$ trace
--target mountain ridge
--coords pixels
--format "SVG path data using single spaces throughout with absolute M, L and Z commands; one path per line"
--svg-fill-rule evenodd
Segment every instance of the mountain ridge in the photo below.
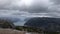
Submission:
M 44 17 L 35 17 L 30 19 L 23 25 L 30 27 L 28 26 L 33 27 L 42 28 L 43 30 L 52 31 L 60 31 L 60 18 L 56 18 Z

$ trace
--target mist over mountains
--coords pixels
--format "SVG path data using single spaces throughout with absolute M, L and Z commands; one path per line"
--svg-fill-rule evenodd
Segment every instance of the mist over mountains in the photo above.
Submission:
M 12 21 L 13 22 L 15 26 L 21 26 L 22 25 L 23 26 L 24 19 L 20 17 L 21 18 L 15 17 L 0 17 L 0 19 L 5 20 Z
M 9 21 L 9 20 L 13 22 L 21 21 L 19 20 L 21 19 L 10 17 L 0 17 L 0 19 L 5 19 Z

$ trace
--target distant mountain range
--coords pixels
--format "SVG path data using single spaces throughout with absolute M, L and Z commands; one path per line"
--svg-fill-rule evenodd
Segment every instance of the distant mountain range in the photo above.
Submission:
M 60 18 L 56 18 L 44 17 L 35 17 L 30 19 L 23 25 L 25 26 L 37 28 L 40 28 L 46 31 L 60 31 Z
M 18 18 L 10 17 L 0 17 L 0 19 L 4 19 L 9 20 L 13 22 L 15 22 L 22 21 Z

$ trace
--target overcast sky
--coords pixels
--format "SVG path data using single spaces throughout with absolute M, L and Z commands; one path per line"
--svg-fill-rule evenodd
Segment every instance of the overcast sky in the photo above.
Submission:
M 0 0 L 0 16 L 5 16 L 10 17 L 8 16 L 12 17 L 10 16 L 15 17 L 59 17 L 60 19 L 60 0 Z

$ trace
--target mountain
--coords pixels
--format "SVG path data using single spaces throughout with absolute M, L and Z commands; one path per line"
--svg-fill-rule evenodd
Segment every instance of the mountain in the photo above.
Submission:
M 60 18 L 56 18 L 48 17 L 35 17 L 30 19 L 23 25 L 25 26 L 37 28 L 40 28 L 44 30 L 45 31 L 60 31 Z

